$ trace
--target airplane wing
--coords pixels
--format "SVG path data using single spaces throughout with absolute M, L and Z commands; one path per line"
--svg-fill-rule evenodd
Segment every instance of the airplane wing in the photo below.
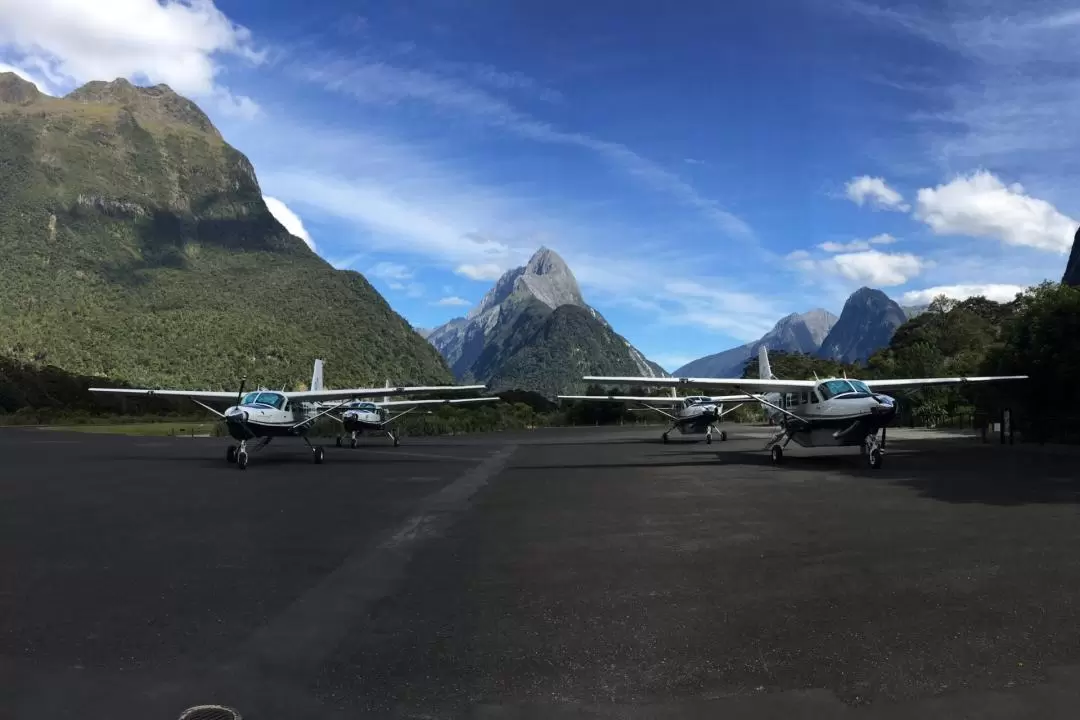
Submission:
M 237 391 L 197 391 L 175 390 L 142 389 L 132 388 L 100 388 L 90 387 L 89 392 L 139 396 L 152 396 L 175 397 L 206 400 L 228 400 L 235 401 L 237 397 Z
M 314 402 L 352 398 L 424 394 L 443 392 L 480 391 L 486 389 L 486 385 L 452 386 L 426 386 L 361 388 L 289 392 L 283 393 L 291 400 L 300 400 L 308 402 Z
M 686 386 L 694 388 L 709 389 L 739 390 L 751 393 L 778 392 L 800 392 L 812 389 L 819 383 L 811 380 L 737 379 L 739 378 L 666 378 L 585 376 L 582 381 L 613 384 L 630 384 L 644 386 L 673 387 Z M 745 399 L 745 394 L 739 398 Z
M 607 396 L 595 395 L 569 396 L 557 395 L 557 399 L 570 400 L 595 401 L 620 402 L 635 402 L 642 403 L 671 404 L 680 402 L 683 398 L 658 396 L 617 396 L 611 395 Z
M 946 378 L 898 379 L 868 380 L 862 381 L 873 390 L 917 389 L 924 387 L 954 385 L 972 383 L 982 383 L 1002 381 L 1024 380 L 1029 378 L 1025 375 L 1017 376 L 954 377 Z
M 559 395 L 557 399 L 592 401 L 635 402 L 643 403 L 668 404 L 685 401 L 685 397 L 655 396 L 621 396 L 610 395 L 606 396 L 594 395 L 566 396 Z M 748 400 L 747 394 L 740 395 L 709 396 L 709 401 L 713 403 L 740 402 Z
M 501 399 L 495 395 L 491 397 L 463 398 L 453 399 L 449 398 L 445 399 L 439 399 L 419 400 L 411 401 L 407 400 L 399 401 L 379 402 L 373 403 L 379 407 L 391 407 L 395 408 L 404 407 L 415 407 L 427 405 L 460 404 L 497 401 Z

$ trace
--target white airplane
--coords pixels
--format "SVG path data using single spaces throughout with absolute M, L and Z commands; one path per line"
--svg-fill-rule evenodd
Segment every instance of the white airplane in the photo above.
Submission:
M 400 446 L 399 435 L 392 430 L 391 424 L 403 416 L 425 406 L 450 404 L 455 405 L 498 401 L 500 397 L 494 396 L 489 397 L 455 398 L 393 401 L 386 394 L 381 402 L 354 400 L 339 407 L 343 411 L 340 418 L 333 414 L 331 416 L 342 424 L 343 428 L 349 435 L 349 448 L 357 448 L 358 437 L 366 433 L 378 435 L 385 435 L 391 439 L 394 447 Z M 316 374 L 313 378 L 312 389 L 322 389 L 322 361 L 317 361 Z M 344 435 L 338 435 L 336 439 L 336 447 L 343 447 Z M 463 386 L 455 389 L 473 389 L 485 386 Z M 388 382 L 384 392 L 390 392 L 391 388 Z M 388 417 L 389 413 L 397 410 L 401 411 Z
M 681 434 L 705 434 L 706 443 L 711 445 L 714 428 L 718 432 L 720 441 L 727 441 L 727 432 L 715 427 L 723 417 L 748 400 L 744 395 L 721 396 L 697 396 L 677 397 L 673 386 L 671 398 L 657 397 L 619 396 L 614 395 L 602 396 L 569 396 L 559 395 L 558 399 L 597 402 L 620 402 L 630 404 L 637 404 L 648 410 L 656 412 L 671 420 L 672 424 L 661 436 L 663 442 L 667 444 L 671 431 L 678 429 Z M 672 413 L 661 409 L 658 405 L 674 406 Z M 736 402 L 736 405 L 725 410 L 723 405 L 728 402 Z
M 741 400 L 761 402 L 770 419 L 777 423 L 779 430 L 766 444 L 775 465 L 782 463 L 784 450 L 791 440 L 804 447 L 839 446 L 860 446 L 871 467 L 876 469 L 882 465 L 885 428 L 896 416 L 898 405 L 894 398 L 879 391 L 917 389 L 925 387 L 1028 379 L 1026 375 L 1010 376 L 867 380 L 840 378 L 805 380 L 779 380 L 772 374 L 766 348 L 759 350 L 759 379 L 716 378 L 583 377 L 585 381 L 610 384 L 625 383 L 643 386 L 672 386 L 684 385 L 706 389 L 726 389 L 739 391 Z
M 322 389 L 322 360 L 316 360 L 312 381 L 313 390 L 294 392 L 261 389 L 244 394 L 242 378 L 238 392 L 111 388 L 88 388 L 91 392 L 127 395 L 176 397 L 187 398 L 214 414 L 224 421 L 231 437 L 239 441 L 239 445 L 228 445 L 225 459 L 243 469 L 247 468 L 249 456 L 247 442 L 254 440 L 261 440 L 251 451 L 262 450 L 275 437 L 299 437 L 310 447 L 315 464 L 323 463 L 324 453 L 322 446 L 312 445 L 306 436 L 313 422 L 359 398 L 390 394 L 397 395 L 423 394 L 446 391 L 481 390 L 486 386 L 422 386 L 383 388 L 352 388 L 332 390 Z M 233 404 L 222 413 L 205 403 L 233 400 Z M 341 400 L 337 403 L 326 403 Z

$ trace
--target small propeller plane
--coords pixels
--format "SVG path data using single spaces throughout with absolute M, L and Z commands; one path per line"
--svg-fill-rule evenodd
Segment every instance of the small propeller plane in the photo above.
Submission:
M 687 386 L 705 389 L 726 389 L 739 391 L 741 400 L 759 402 L 764 406 L 767 415 L 780 429 L 766 444 L 774 464 L 782 463 L 785 448 L 792 439 L 802 447 L 843 446 L 859 446 L 872 468 L 880 468 L 883 460 L 885 429 L 895 418 L 899 407 L 896 399 L 880 391 L 920 389 L 924 387 L 1023 380 L 1029 376 L 953 377 L 910 379 L 858 380 L 845 377 L 809 380 L 779 380 L 772 374 L 766 347 L 759 349 L 759 379 L 723 378 L 663 378 L 586 376 L 582 380 L 610 384 L 632 384 L 642 386 Z
M 359 436 L 366 434 L 385 435 L 391 439 L 395 448 L 399 446 L 399 435 L 393 431 L 392 424 L 401 417 L 423 407 L 434 405 L 455 405 L 499 401 L 498 396 L 463 398 L 453 398 L 391 401 L 389 394 L 385 394 L 382 401 L 353 400 L 337 408 L 343 411 L 339 418 L 335 413 L 330 416 L 341 423 L 345 432 L 349 434 L 349 448 L 356 448 Z M 316 370 L 313 376 L 312 389 L 322 390 L 322 360 L 317 360 Z M 339 434 L 336 439 L 336 447 L 342 447 L 345 436 Z M 453 389 L 464 390 L 480 388 L 485 386 L 460 386 Z M 393 390 L 388 381 L 383 393 L 389 393 Z M 389 416 L 389 412 L 399 411 L 394 414 Z
M 669 434 L 676 429 L 683 435 L 697 435 L 704 434 L 706 443 L 711 445 L 715 429 L 718 433 L 720 441 L 727 441 L 727 432 L 716 427 L 723 417 L 747 401 L 747 397 L 742 395 L 722 396 L 696 396 L 678 397 L 673 386 L 670 399 L 662 397 L 601 395 L 589 396 L 558 396 L 559 399 L 593 402 L 620 402 L 628 404 L 635 404 L 668 418 L 672 424 L 660 437 L 664 443 L 669 442 Z M 657 405 L 666 405 L 674 411 L 668 413 Z M 725 410 L 724 403 L 736 402 L 736 405 Z
M 310 447 L 314 463 L 321 464 L 324 458 L 324 448 L 312 444 L 307 436 L 315 420 L 332 413 L 359 398 L 383 395 L 403 395 L 426 394 L 449 391 L 482 390 L 486 386 L 421 386 L 382 388 L 353 388 L 330 390 L 322 389 L 322 360 L 316 360 L 312 381 L 313 390 L 292 392 L 261 389 L 244 394 L 245 379 L 241 379 L 239 391 L 233 392 L 114 388 L 89 388 L 90 392 L 126 395 L 188 398 L 225 422 L 229 435 L 239 441 L 239 445 L 229 445 L 226 452 L 226 460 L 241 469 L 246 469 L 249 459 L 248 441 L 260 440 L 250 451 L 254 452 L 263 449 L 276 437 L 299 437 Z M 205 403 L 233 400 L 233 404 L 222 413 Z

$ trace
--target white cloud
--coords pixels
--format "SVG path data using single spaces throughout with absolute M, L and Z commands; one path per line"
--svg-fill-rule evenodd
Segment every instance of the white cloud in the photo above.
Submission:
M 269 211 L 280 224 L 292 235 L 304 241 L 312 251 L 316 251 L 316 245 L 297 214 L 288 208 L 282 201 L 270 196 L 263 197 Z
M 466 306 L 470 305 L 469 301 L 457 296 L 447 296 L 449 297 L 444 297 L 433 303 L 438 306 Z
M 979 171 L 967 176 L 959 176 L 948 183 L 932 188 L 919 189 L 915 215 L 939 235 L 961 235 L 996 239 L 1008 245 L 1023 246 L 1062 253 L 1068 253 L 1078 221 L 1064 215 L 1048 202 L 1026 195 L 1023 187 L 1017 183 L 1007 186 L 988 171 Z
M 455 270 L 456 273 L 473 280 L 496 280 L 502 275 L 504 271 L 499 265 L 490 263 L 484 264 L 461 264 Z
M 100 3 L 81 0 L 0 0 L 0 47 L 17 56 L 16 65 L 37 68 L 55 84 L 54 78 L 63 78 L 74 83 L 123 77 L 153 83 L 165 83 L 181 94 L 212 98 L 239 112 L 250 113 L 255 104 L 248 98 L 234 97 L 216 81 L 222 56 L 234 56 L 249 62 L 261 62 L 263 55 L 254 48 L 250 32 L 230 19 L 209 0 L 110 0 L 106 8 Z
M 399 282 L 412 279 L 414 275 L 406 266 L 398 263 L 384 261 L 378 263 L 365 274 L 389 281 L 395 281 Z M 402 285 L 393 289 L 403 289 Z
M 929 304 L 936 296 L 943 295 L 958 300 L 964 300 L 978 295 L 997 302 L 1008 302 L 1013 300 L 1017 294 L 1025 290 L 1024 286 L 1008 284 L 960 284 L 962 285 L 940 286 L 906 292 L 901 297 L 901 302 L 907 305 L 916 305 Z
M 861 206 L 868 202 L 872 207 L 905 212 L 911 208 L 904 202 L 901 194 L 888 186 L 882 178 L 863 175 L 852 179 L 846 186 L 846 195 L 852 201 Z
M 42 78 L 21 68 L 1 62 L 0 63 L 0 73 L 11 72 L 23 79 L 34 84 L 38 90 L 45 94 L 56 95 L 57 93 L 50 83 Z
M 892 236 L 886 233 L 875 236 L 865 240 L 855 240 L 848 243 L 841 243 L 828 241 L 818 245 L 818 248 L 826 252 L 834 253 L 867 250 L 876 245 L 886 245 L 895 243 L 896 239 Z
M 902 285 L 918 275 L 931 264 L 911 253 L 885 253 L 873 249 L 856 252 L 839 253 L 828 257 L 815 259 L 808 252 L 801 250 L 790 253 L 786 258 L 793 266 L 814 278 L 816 274 L 825 273 L 839 276 L 858 283 L 878 287 Z

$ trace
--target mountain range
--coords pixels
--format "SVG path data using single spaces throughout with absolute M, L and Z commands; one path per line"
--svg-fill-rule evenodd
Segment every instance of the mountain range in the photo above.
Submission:
M 340 387 L 385 382 L 449 382 L 452 376 L 437 352 L 355 271 L 337 271 L 284 229 L 268 210 L 249 160 L 225 141 L 206 115 L 193 103 L 164 86 L 136 87 L 127 81 L 91 82 L 62 98 L 47 96 L 12 73 L 0 73 L 0 276 L 0 355 L 141 385 L 232 389 L 245 374 L 255 382 L 291 386 L 308 377 L 314 357 L 326 359 L 328 380 Z
M 879 290 L 863 287 L 853 293 L 847 300 L 839 318 L 820 307 L 802 314 L 793 313 L 783 318 L 767 333 L 758 340 L 695 360 L 675 370 L 673 375 L 680 377 L 741 377 L 747 361 L 755 357 L 762 346 L 770 350 L 809 354 L 846 363 L 863 362 L 878 349 L 887 345 L 896 329 L 909 318 L 926 310 L 925 306 L 901 307 Z
M 425 335 L 442 356 L 459 382 L 488 382 L 493 389 L 525 388 L 553 395 L 581 385 L 581 376 L 589 374 L 667 376 L 664 371 L 614 331 L 602 315 L 585 302 L 576 279 L 564 260 L 553 250 L 542 247 L 531 257 L 526 265 L 507 271 L 466 316 L 453 319 Z

